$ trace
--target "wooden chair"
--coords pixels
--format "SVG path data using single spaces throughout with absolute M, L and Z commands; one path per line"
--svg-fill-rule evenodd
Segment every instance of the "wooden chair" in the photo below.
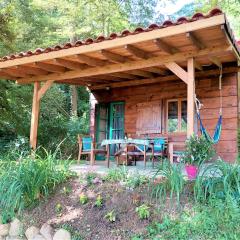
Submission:
M 151 156 L 152 158 L 152 164 L 154 167 L 154 161 L 155 157 L 168 157 L 168 138 L 166 137 L 159 137 L 152 139 L 152 143 L 150 145 L 148 153 L 147 151 L 147 156 Z
M 107 149 L 99 148 L 98 149 L 97 145 L 90 136 L 82 136 L 78 135 L 79 152 L 78 157 L 78 162 L 79 164 L 82 155 L 86 155 L 90 156 L 90 164 L 93 165 L 94 165 L 95 161 L 95 155 L 97 154 L 101 154 L 106 155 L 108 159 L 109 158 L 109 155 Z M 109 159 L 106 161 L 109 162 Z
M 174 158 L 177 158 L 180 162 L 181 155 L 183 154 L 185 147 L 185 142 L 170 142 L 169 145 L 169 154 L 170 162 L 172 163 L 174 162 Z M 179 149 L 180 147 L 180 151 Z

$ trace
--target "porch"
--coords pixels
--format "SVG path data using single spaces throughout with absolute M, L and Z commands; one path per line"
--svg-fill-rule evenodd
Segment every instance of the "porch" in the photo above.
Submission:
M 219 9 L 213 9 L 209 14 L 205 15 L 198 13 L 190 18 L 180 18 L 176 22 L 166 21 L 162 25 L 152 24 L 146 29 L 138 28 L 133 31 L 125 30 L 119 35 L 113 32 L 109 37 L 100 36 L 96 39 L 89 39 L 48 48 L 4 57 L 0 62 L 0 77 L 15 81 L 19 84 L 34 84 L 30 139 L 31 147 L 35 150 L 37 146 L 37 136 L 41 98 L 54 83 L 85 86 L 89 89 L 91 101 L 90 134 L 93 139 L 99 142 L 106 138 L 114 139 L 127 137 L 132 138 L 146 138 L 167 137 L 169 142 L 184 142 L 186 138 L 197 132 L 197 121 L 195 111 L 195 104 L 196 94 L 204 105 L 202 112 L 203 122 L 212 134 L 219 114 L 219 105 L 222 109 L 223 124 L 222 131 L 222 136 L 216 148 L 219 155 L 228 161 L 235 161 L 237 154 L 238 98 L 238 70 L 239 50 L 225 16 Z M 120 109 L 124 114 L 115 127 L 115 110 L 119 108 L 118 103 L 122 103 Z M 223 74 L 222 85 L 222 104 L 219 100 L 219 84 L 218 80 L 220 68 Z M 98 115 L 100 110 L 105 107 L 106 116 Z

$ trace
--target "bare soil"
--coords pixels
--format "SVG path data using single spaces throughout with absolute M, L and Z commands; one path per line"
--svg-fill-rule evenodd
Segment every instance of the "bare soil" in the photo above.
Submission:
M 42 202 L 36 207 L 26 211 L 24 214 L 24 222 L 26 226 L 34 225 L 39 227 L 46 222 L 52 225 L 56 228 L 66 226 L 73 232 L 81 237 L 74 239 L 78 240 L 82 239 L 87 240 L 130 240 L 132 235 L 144 233 L 146 231 L 146 227 L 150 222 L 157 221 L 161 222 L 162 218 L 163 212 L 169 211 L 169 214 L 176 214 L 176 207 L 171 206 L 169 202 L 166 203 L 164 210 L 159 208 L 159 203 L 155 202 L 151 197 L 148 184 L 139 187 L 133 190 L 127 188 L 119 183 L 104 182 L 88 186 L 84 183 L 81 183 L 80 178 L 75 178 L 63 185 L 58 187 L 55 192 L 47 199 Z M 151 217 L 147 220 L 140 220 L 138 215 L 135 210 L 136 206 L 145 203 L 152 208 L 150 208 Z M 104 216 L 113 209 L 116 214 L 116 221 L 112 223 L 107 220 Z M 88 196 L 89 200 L 85 205 L 80 204 L 79 199 L 79 195 L 84 192 Z M 101 195 L 103 199 L 103 206 L 99 208 L 95 206 L 95 202 L 98 195 Z M 61 204 L 62 210 L 60 214 L 56 212 L 56 204 Z M 71 189 L 71 193 L 67 194 L 63 192 L 63 187 Z

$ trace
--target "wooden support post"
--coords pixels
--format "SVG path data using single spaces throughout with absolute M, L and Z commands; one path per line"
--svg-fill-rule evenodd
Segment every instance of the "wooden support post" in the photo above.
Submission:
M 39 117 L 40 105 L 40 101 L 43 96 L 50 87 L 52 86 L 53 82 L 54 81 L 48 81 L 41 87 L 40 82 L 34 82 L 34 91 L 33 95 L 32 112 L 31 121 L 30 140 L 30 147 L 34 150 L 36 150 L 37 144 L 37 137 L 38 127 Z
M 193 58 L 189 58 L 187 64 L 188 71 L 187 74 L 188 78 L 187 91 L 187 137 L 189 138 L 194 132 L 194 113 L 195 109 L 194 105 L 195 97 L 195 71 L 194 60 Z
M 38 93 L 40 89 L 40 82 L 35 82 L 34 85 L 33 101 L 32 106 L 32 112 L 31 123 L 30 140 L 30 145 L 33 150 L 35 150 L 37 145 L 37 138 L 38 122 L 39 116 L 40 102 L 38 99 Z

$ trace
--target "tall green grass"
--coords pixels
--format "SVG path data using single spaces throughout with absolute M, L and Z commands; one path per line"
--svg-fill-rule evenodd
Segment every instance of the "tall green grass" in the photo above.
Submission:
M 152 190 L 151 192 L 153 197 L 159 200 L 161 201 L 159 202 L 164 202 L 169 194 L 170 199 L 176 198 L 176 199 L 179 204 L 181 195 L 183 193 L 185 182 L 184 177 L 182 171 L 182 165 L 180 164 L 172 164 L 168 161 L 164 161 L 159 167 L 153 177 L 153 181 L 151 182 L 151 186 L 150 186 Z M 162 179 L 159 183 L 158 179 Z
M 226 199 L 240 200 L 240 165 L 233 165 L 220 160 L 210 165 L 203 170 L 201 175 L 199 175 L 196 181 L 194 188 L 194 195 L 196 201 L 208 201 L 212 199 L 219 199 L 228 200 Z
M 46 153 L 46 155 L 44 158 L 37 155 L 33 158 L 30 156 L 19 162 L 13 161 L 4 166 L 0 172 L 0 212 L 4 215 L 9 215 L 13 216 L 21 211 L 26 208 L 37 202 L 42 198 L 48 195 L 54 190 L 57 185 L 63 182 L 71 176 L 69 169 L 68 163 L 59 162 L 56 158 L 56 154 Z

